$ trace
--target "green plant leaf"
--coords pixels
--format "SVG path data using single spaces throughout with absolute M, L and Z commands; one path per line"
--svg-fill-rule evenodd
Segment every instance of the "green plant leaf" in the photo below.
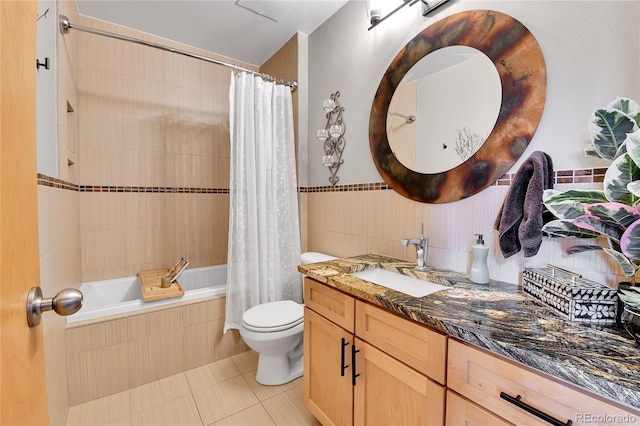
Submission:
M 640 181 L 634 181 L 627 184 L 627 190 L 633 194 L 640 199 Z
M 543 194 L 543 203 L 552 214 L 559 219 L 573 219 L 585 214 L 584 207 L 585 204 L 604 202 L 608 201 L 605 195 L 604 191 L 596 190 L 581 190 L 574 189 L 566 191 L 545 190 Z
M 640 130 L 632 133 L 627 134 L 627 137 L 625 143 L 626 148 L 627 146 L 627 151 L 629 155 L 636 164 L 636 165 L 640 167 Z
M 612 108 L 597 109 L 591 116 L 589 123 L 589 131 L 596 151 L 602 158 L 612 160 L 616 158 L 616 155 L 626 138 L 627 133 L 631 133 L 638 129 L 638 126 L 632 118 L 620 110 Z
M 634 120 L 639 127 L 640 125 L 640 105 L 635 101 L 631 99 L 622 97 L 618 97 L 611 102 L 607 107 L 609 108 L 616 109 L 624 113 Z
M 640 220 L 637 220 L 627 228 L 621 237 L 620 244 L 621 249 L 624 255 L 630 258 L 636 259 L 640 259 Z
M 543 234 L 549 237 L 565 237 L 588 238 L 595 238 L 600 235 L 597 233 L 586 231 L 574 225 L 572 220 L 554 220 L 545 224 L 542 228 Z
M 638 268 L 622 253 L 608 248 L 603 248 L 603 251 L 611 256 L 619 265 L 622 270 L 623 274 L 628 277 L 634 276 Z
M 605 196 L 609 201 L 623 203 L 631 206 L 635 205 L 638 199 L 635 195 L 628 191 L 627 186 L 629 183 L 640 179 L 640 169 L 632 159 L 629 154 L 624 154 L 613 161 L 613 162 L 606 171 L 603 183 Z
M 624 275 L 628 277 L 633 276 L 638 268 L 626 257 L 621 252 L 608 248 L 597 245 L 582 245 L 578 246 L 573 246 L 566 249 L 565 253 L 569 255 L 591 251 L 595 251 L 602 250 L 614 259 L 619 265 Z
M 573 220 L 574 225 L 580 228 L 585 229 L 588 231 L 595 232 L 619 242 L 624 230 L 618 226 L 604 221 L 596 217 L 588 215 L 583 215 Z
M 578 246 L 572 246 L 566 249 L 565 253 L 569 255 L 586 252 L 591 251 L 605 250 L 602 246 L 596 245 L 580 245 Z
M 595 216 L 607 224 L 620 227 L 624 230 L 639 219 L 640 219 L 640 210 L 630 206 L 620 203 L 595 203 L 585 205 L 585 213 L 590 216 Z

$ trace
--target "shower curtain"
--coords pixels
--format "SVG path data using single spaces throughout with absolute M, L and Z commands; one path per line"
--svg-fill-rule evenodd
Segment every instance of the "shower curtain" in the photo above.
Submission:
M 231 168 L 230 177 L 230 207 L 227 273 L 226 314 L 224 331 L 240 328 L 243 313 L 251 307 L 262 303 L 287 299 L 302 303 L 302 289 L 300 275 L 297 270 L 300 258 L 300 240 L 291 92 L 289 87 L 265 81 L 261 78 L 243 72 L 232 76 L 229 95 L 230 101 Z

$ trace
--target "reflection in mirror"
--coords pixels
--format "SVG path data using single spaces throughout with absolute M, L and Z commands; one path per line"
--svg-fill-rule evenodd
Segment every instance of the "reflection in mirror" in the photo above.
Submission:
M 398 85 L 391 100 L 387 120 L 387 134 L 392 151 L 398 160 L 406 167 L 420 173 L 438 173 L 452 169 L 468 159 L 481 147 L 495 125 L 500 109 L 502 98 L 501 84 L 498 72 L 492 61 L 482 51 L 466 46 L 448 46 L 430 53 L 415 64 L 407 73 Z

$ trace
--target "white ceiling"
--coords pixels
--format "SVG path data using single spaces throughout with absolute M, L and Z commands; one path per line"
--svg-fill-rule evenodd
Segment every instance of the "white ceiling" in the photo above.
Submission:
M 239 0 L 240 5 L 252 8 L 275 18 L 278 22 L 266 18 L 237 5 L 235 0 L 77 0 L 80 13 L 87 16 L 110 22 L 180 42 L 255 65 L 260 66 L 298 31 L 308 35 L 312 32 L 349 0 Z

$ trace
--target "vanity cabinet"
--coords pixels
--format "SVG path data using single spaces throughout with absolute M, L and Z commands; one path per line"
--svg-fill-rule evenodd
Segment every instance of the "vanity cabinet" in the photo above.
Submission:
M 571 424 L 568 420 L 575 426 L 583 424 L 633 424 L 640 420 L 640 416 L 602 399 L 550 378 L 529 368 L 454 339 L 449 339 L 447 385 L 461 397 L 450 391 L 447 397 L 447 425 L 474 424 L 483 424 L 482 421 L 467 421 L 482 416 L 494 414 L 514 424 L 525 425 Z M 456 417 L 452 407 L 467 407 L 464 415 L 469 417 L 463 423 Z M 458 398 L 452 401 L 451 394 Z M 481 407 L 491 412 L 487 414 Z M 538 416 L 531 412 L 537 410 Z
M 414 322 L 404 319 L 377 307 L 356 300 L 351 296 L 309 278 L 305 278 L 304 361 L 304 401 L 311 413 L 324 425 L 408 424 L 417 425 L 442 425 L 444 421 L 446 356 L 447 337 Z

